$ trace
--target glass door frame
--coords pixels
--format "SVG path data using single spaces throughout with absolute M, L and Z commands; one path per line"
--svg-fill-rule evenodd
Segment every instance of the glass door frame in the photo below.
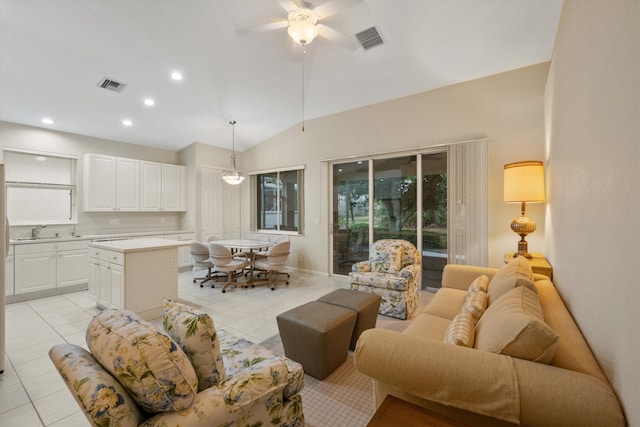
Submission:
M 344 275 L 334 271 L 333 259 L 333 255 L 335 247 L 334 232 L 336 224 L 334 222 L 334 212 L 335 207 L 334 187 L 335 183 L 333 170 L 335 165 L 361 161 L 363 162 L 368 161 L 368 178 L 369 182 L 368 195 L 369 200 L 368 219 L 368 225 L 369 243 L 374 235 L 374 219 L 375 211 L 371 205 L 374 198 L 375 185 L 373 185 L 375 172 L 373 166 L 375 160 L 388 159 L 412 156 L 416 156 L 416 195 L 422 195 L 423 187 L 422 179 L 423 169 L 422 161 L 423 155 L 445 153 L 448 155 L 448 146 L 439 146 L 420 150 L 402 151 L 377 155 L 356 156 L 351 157 L 327 160 L 327 173 L 329 180 L 328 203 L 330 223 L 328 229 L 329 233 L 328 256 L 328 270 L 330 275 Z M 417 197 L 416 204 L 418 214 L 416 220 L 416 247 L 421 250 L 423 241 L 422 234 L 423 221 L 422 214 L 423 205 L 422 201 L 422 197 Z M 418 282 L 422 284 L 422 276 Z M 449 234 L 446 239 L 449 240 Z

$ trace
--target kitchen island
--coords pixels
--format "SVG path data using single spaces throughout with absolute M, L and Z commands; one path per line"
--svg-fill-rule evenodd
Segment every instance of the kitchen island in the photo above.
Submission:
M 147 321 L 162 316 L 162 298 L 177 299 L 178 285 L 178 247 L 187 246 L 192 242 L 153 238 L 118 240 L 89 243 L 89 295 L 95 299 L 98 307 L 104 308 L 113 307 L 122 308 L 136 313 Z

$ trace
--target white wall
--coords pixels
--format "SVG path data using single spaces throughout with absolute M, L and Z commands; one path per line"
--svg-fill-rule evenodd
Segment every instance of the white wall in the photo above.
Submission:
M 174 230 L 181 229 L 186 226 L 182 221 L 186 214 L 161 212 L 153 213 L 146 212 L 110 213 L 87 213 L 82 211 L 83 201 L 82 187 L 83 177 L 83 162 L 82 155 L 86 153 L 94 153 L 177 164 L 181 163 L 178 153 L 174 152 L 79 135 L 0 121 L 0 157 L 4 148 L 17 148 L 78 156 L 78 226 L 76 232 L 80 234 L 90 234 L 113 233 L 139 231 Z M 41 235 L 53 235 L 56 231 L 63 235 L 68 234 L 73 230 L 74 226 L 49 226 Z M 12 226 L 12 233 L 20 233 L 25 236 L 30 227 L 22 227 L 24 230 Z M 116 226 L 109 224 L 112 218 L 120 219 L 120 224 Z
M 519 213 L 519 205 L 505 205 L 502 200 L 503 164 L 522 160 L 542 160 L 544 156 L 544 92 L 549 63 L 544 63 L 504 73 L 317 119 L 305 121 L 305 133 L 297 125 L 242 153 L 243 169 L 251 171 L 305 164 L 305 236 L 292 238 L 292 255 L 289 264 L 311 271 L 328 272 L 329 222 L 328 201 L 328 171 L 323 159 L 327 159 L 429 146 L 449 142 L 485 137 L 489 138 L 489 263 L 493 266 L 502 265 L 504 252 L 517 250 L 518 236 L 510 230 L 510 223 Z M 539 252 L 543 250 L 544 234 L 544 205 L 529 205 L 528 215 L 538 223 L 538 231 L 528 237 L 530 252 Z M 250 209 L 243 209 L 243 235 L 249 235 Z M 243 206 L 250 206 L 249 184 L 243 184 Z
M 640 237 L 635 218 L 640 209 L 640 191 L 638 166 L 640 162 L 640 2 L 635 0 L 597 1 L 569 1 L 565 2 L 554 51 L 545 100 L 548 151 L 547 178 L 548 207 L 547 236 L 547 253 L 554 268 L 554 281 L 622 402 L 630 426 L 640 426 L 640 370 L 637 359 L 640 352 L 640 285 L 636 275 L 637 247 Z

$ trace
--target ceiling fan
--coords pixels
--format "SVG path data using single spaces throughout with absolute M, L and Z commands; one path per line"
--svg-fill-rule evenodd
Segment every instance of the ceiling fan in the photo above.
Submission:
M 351 50 L 358 49 L 359 43 L 355 37 L 350 37 L 321 22 L 338 13 L 342 10 L 361 2 L 363 0 L 330 0 L 316 6 L 306 0 L 278 0 L 278 4 L 287 12 L 287 18 L 256 26 L 244 30 L 241 32 L 255 32 L 277 30 L 286 28 L 291 39 L 303 47 L 310 43 L 318 36 L 339 44 Z

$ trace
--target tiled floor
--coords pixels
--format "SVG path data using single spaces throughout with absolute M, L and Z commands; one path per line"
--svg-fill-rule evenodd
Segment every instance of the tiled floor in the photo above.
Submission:
M 92 316 L 98 311 L 86 291 L 6 305 L 6 339 L 5 372 L 0 378 L 0 427 L 90 426 L 48 357 L 48 350 L 55 344 L 67 341 L 85 347 L 85 330 Z M 264 285 L 254 288 L 228 288 L 227 293 L 222 294 L 219 287 L 213 289 L 206 285 L 202 288 L 192 282 L 192 272 L 180 273 L 179 298 L 197 306 L 211 314 L 216 326 L 258 343 L 278 333 L 275 315 L 306 302 L 313 300 L 330 291 L 349 286 L 345 277 L 332 277 L 294 272 L 289 285 L 278 285 L 274 292 Z

